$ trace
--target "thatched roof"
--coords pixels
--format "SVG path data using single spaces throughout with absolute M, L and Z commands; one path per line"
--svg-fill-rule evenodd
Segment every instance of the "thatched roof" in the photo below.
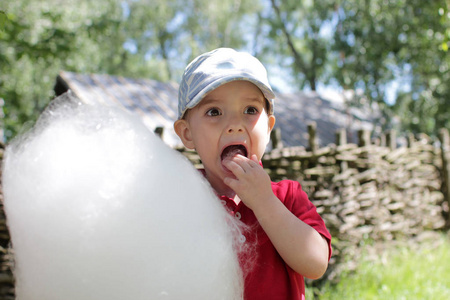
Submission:
M 164 134 L 163 138 L 166 143 L 173 147 L 181 144 L 173 129 L 173 123 L 176 119 L 177 113 L 177 106 L 178 84 L 172 82 L 166 83 L 148 79 L 134 79 L 117 76 L 93 74 L 87 75 L 63 71 L 59 74 L 55 87 L 55 92 L 59 95 L 70 89 L 83 101 L 87 103 L 99 102 L 104 103 L 114 103 L 122 106 L 139 116 L 147 127 L 153 131 L 158 127 L 164 127 Z M 330 101 L 313 92 L 309 93 L 300 92 L 295 94 L 289 93 L 276 93 L 275 105 L 276 127 L 281 129 L 283 146 L 308 146 L 307 125 L 313 121 L 317 123 L 317 136 L 319 145 L 323 146 L 335 142 L 335 131 L 341 128 L 346 128 L 349 142 L 357 142 L 356 131 L 360 129 L 373 129 L 373 121 L 376 117 L 371 109 L 367 107 L 363 109 L 346 108 L 342 101 Z

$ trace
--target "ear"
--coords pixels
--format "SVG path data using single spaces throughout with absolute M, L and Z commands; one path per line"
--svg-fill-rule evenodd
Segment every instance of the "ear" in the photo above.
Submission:
M 184 119 L 180 119 L 182 120 L 177 120 L 174 124 L 174 129 L 176 133 L 179 137 L 186 148 L 190 149 L 194 149 L 195 147 L 192 137 L 188 122 Z
M 274 115 L 272 114 L 273 115 L 269 115 L 268 120 L 268 127 L 269 129 L 268 134 L 269 132 L 269 135 L 272 130 L 276 122 L 276 119 Z
M 270 142 L 271 136 L 271 132 L 274 127 L 275 123 L 276 120 L 274 115 L 273 114 L 268 116 L 268 125 L 267 140 L 266 145 Z

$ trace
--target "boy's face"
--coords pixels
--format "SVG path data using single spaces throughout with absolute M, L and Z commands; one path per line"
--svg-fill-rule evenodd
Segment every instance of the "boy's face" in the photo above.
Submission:
M 275 116 L 266 114 L 266 101 L 260 89 L 255 85 L 247 81 L 232 81 L 221 86 L 207 94 L 197 106 L 189 110 L 185 119 L 175 122 L 175 130 L 187 148 L 195 149 L 202 160 L 208 179 L 215 188 L 214 181 L 222 182 L 226 176 L 231 176 L 230 172 L 223 164 L 223 160 L 239 154 L 249 158 L 254 154 L 260 160 L 270 139 L 270 133 L 275 123 Z

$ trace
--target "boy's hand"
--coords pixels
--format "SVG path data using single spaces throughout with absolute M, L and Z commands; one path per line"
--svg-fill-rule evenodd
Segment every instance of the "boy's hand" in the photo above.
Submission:
M 271 186 L 270 177 L 264 170 L 258 161 L 256 155 L 252 155 L 250 159 L 241 155 L 237 155 L 229 159 L 225 160 L 224 163 L 225 167 L 229 169 L 236 178 L 228 177 L 224 178 L 224 183 L 234 190 L 244 204 L 252 210 L 258 206 L 257 202 L 266 200 L 274 196 Z
M 270 178 L 259 163 L 255 155 L 249 159 L 241 155 L 237 155 L 223 162 L 225 166 L 232 172 L 235 178 L 226 177 L 223 182 L 233 189 L 246 206 L 253 210 L 260 224 L 283 259 L 293 270 L 302 275 L 309 278 L 314 279 L 320 278 L 326 270 L 328 265 L 328 245 L 326 240 L 313 228 L 299 219 L 291 212 L 286 208 L 282 202 L 278 200 L 272 190 Z

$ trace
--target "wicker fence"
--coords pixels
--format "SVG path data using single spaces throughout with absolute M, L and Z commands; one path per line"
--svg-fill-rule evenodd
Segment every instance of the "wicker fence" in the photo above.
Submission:
M 281 147 L 280 131 L 274 131 L 272 137 L 273 149 L 263 157 L 263 165 L 273 180 L 289 179 L 298 180 L 317 208 L 333 236 L 333 249 L 334 253 L 326 279 L 336 278 L 342 268 L 351 269 L 361 254 L 359 250 L 361 245 L 369 242 L 379 246 L 386 242 L 416 240 L 422 238 L 426 233 L 449 229 L 450 183 L 450 146 L 448 129 L 439 131 L 439 141 L 434 141 L 425 135 L 408 136 L 406 146 L 397 147 L 395 131 L 372 141 L 368 131 L 359 131 L 359 144 L 347 144 L 345 130 L 336 133 L 336 144 L 319 148 L 315 138 L 315 127 L 312 123 L 308 128 L 310 139 L 310 147 Z M 14 299 L 12 268 L 12 257 L 9 245 L 9 236 L 0 200 L 0 299 Z M 183 149 L 178 149 L 197 166 L 201 165 L 198 155 L 194 152 Z M 3 155 L 3 145 L 0 145 L 0 160 Z M 343 261 L 349 255 L 355 259 Z
M 4 212 L 3 207 L 3 195 L 1 181 L 1 176 L 2 168 L 0 168 L 0 300 L 11 300 L 15 299 L 14 292 L 14 282 L 12 273 L 13 263 L 13 257 L 10 245 L 10 238 L 8 230 L 6 225 L 6 221 Z M 0 165 L 3 158 L 4 149 L 4 145 L 0 143 Z
M 378 247 L 387 241 L 403 242 L 422 239 L 428 232 L 449 229 L 449 206 L 450 202 L 449 185 L 450 155 L 448 130 L 441 130 L 439 143 L 422 134 L 416 137 L 409 135 L 407 141 L 407 146 L 397 147 L 394 131 L 372 142 L 369 131 L 359 131 L 359 144 L 347 144 L 344 130 L 337 133 L 336 144 L 321 148 L 317 147 L 313 138 L 308 149 L 300 147 L 288 148 L 276 148 L 264 157 L 263 164 L 273 179 L 278 180 L 286 178 L 298 180 L 302 185 L 317 208 L 334 238 L 334 256 L 328 276 L 334 278 L 339 271 L 338 265 L 347 269 L 354 267 L 360 255 L 360 244 L 372 243 Z M 355 258 L 345 263 L 340 260 L 345 257 Z M 314 133 L 314 125 L 309 125 L 309 131 Z

